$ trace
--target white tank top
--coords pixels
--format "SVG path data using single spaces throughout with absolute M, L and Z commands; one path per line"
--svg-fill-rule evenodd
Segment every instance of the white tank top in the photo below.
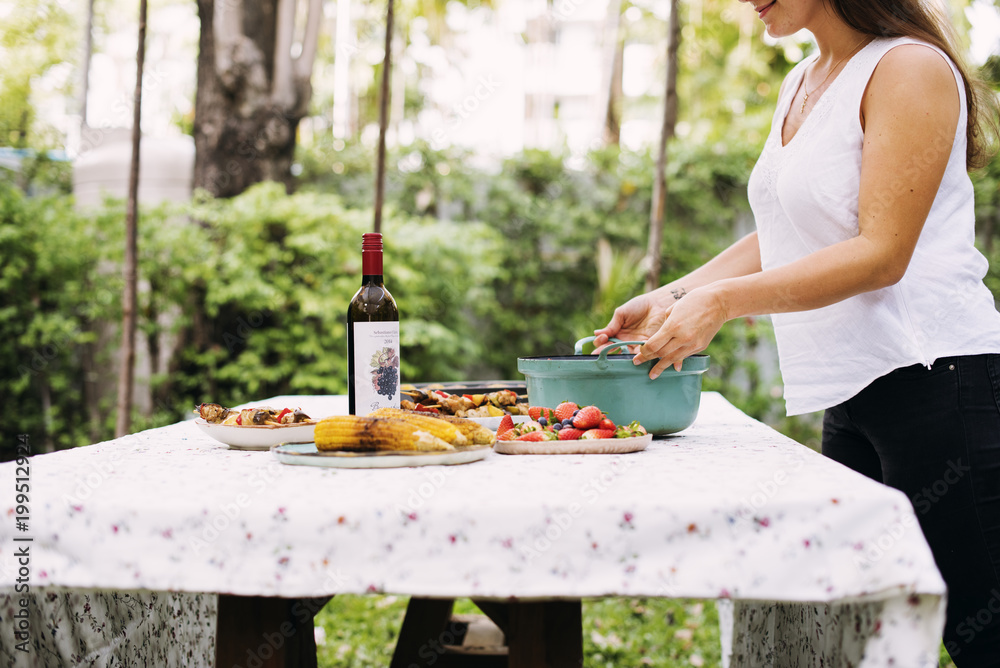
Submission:
M 974 189 L 966 171 L 966 121 L 965 90 L 959 73 L 952 63 L 961 99 L 961 112 L 946 171 L 904 277 L 894 286 L 864 293 L 820 309 L 772 315 L 788 416 L 824 409 L 851 398 L 877 378 L 897 368 L 919 363 L 928 365 L 941 356 L 1000 352 L 1000 318 L 994 299 L 982 280 L 989 262 L 974 247 Z M 859 116 L 862 95 L 879 60 L 895 45 L 920 42 L 909 38 L 879 39 L 868 44 L 848 62 L 819 100 L 792 140 L 782 147 L 781 133 L 783 121 L 810 59 L 800 62 L 786 77 L 765 146 L 749 180 L 749 199 L 756 220 L 763 270 L 778 267 L 858 234 L 858 203 L 863 137 Z

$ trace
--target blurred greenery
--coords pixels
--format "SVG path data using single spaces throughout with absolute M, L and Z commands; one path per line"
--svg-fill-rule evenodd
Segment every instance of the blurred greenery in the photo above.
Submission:
M 5 54 L 4 67 L 0 69 L 0 146 L 39 148 L 48 138 L 41 137 L 47 129 L 36 127 L 35 121 L 37 113 L 32 97 L 33 87 L 55 67 L 73 61 L 78 37 L 76 23 L 66 3 L 55 0 L 22 0 L 7 5 L 0 28 L 0 53 Z M 69 84 L 65 83 L 60 85 L 64 92 L 69 92 Z M 56 82 L 60 77 L 55 76 L 51 81 Z
M 494 173 L 471 167 L 461 152 L 418 145 L 392 155 L 385 224 L 386 283 L 401 307 L 403 381 L 517 378 L 516 357 L 563 352 L 609 319 L 614 306 L 641 288 L 642 275 L 636 260 L 645 246 L 652 157 L 608 148 L 591 154 L 583 166 L 567 167 L 567 156 L 535 150 L 509 159 Z M 193 405 L 210 400 L 230 405 L 281 393 L 344 393 L 346 382 L 344 313 L 360 279 L 359 235 L 370 227 L 371 169 L 354 146 L 301 151 L 302 187 L 290 197 L 274 184 L 261 184 L 228 201 L 197 196 L 190 203 L 143 210 L 140 222 L 140 338 L 149 359 L 147 410 L 135 416 L 139 427 L 183 419 Z M 3 429 L 36 435 L 36 441 L 59 449 L 108 437 L 120 314 L 123 207 L 112 200 L 95 209 L 77 210 L 68 196 L 28 197 L 9 184 L 0 191 L 1 291 L 12 296 L 4 305 L 0 362 L 16 415 Z M 679 145 L 670 164 L 671 193 L 664 247 L 664 281 L 690 270 L 729 243 L 747 222 L 745 183 L 753 157 L 750 147 Z M 753 351 L 768 330 L 762 320 L 733 322 L 708 350 L 716 362 L 704 382 L 758 416 L 777 415 L 772 380 L 762 379 Z M 331 182 L 329 164 L 341 159 L 343 182 Z M 344 195 L 330 193 L 332 186 L 343 184 Z
M 463 151 L 418 144 L 390 154 L 385 222 L 386 283 L 402 309 L 402 377 L 405 382 L 520 378 L 515 366 L 518 356 L 569 353 L 574 341 L 607 322 L 614 307 L 641 289 L 653 160 L 649 154 L 601 148 L 578 162 L 563 154 L 534 150 L 512 157 L 491 172 L 474 166 Z M 198 195 L 189 203 L 144 209 L 140 221 L 140 341 L 148 359 L 148 386 L 140 394 L 135 429 L 183 419 L 195 404 L 210 400 L 229 405 L 280 394 L 339 393 L 346 391 L 344 312 L 360 280 L 360 236 L 371 225 L 372 165 L 356 145 L 331 143 L 300 149 L 301 189 L 290 197 L 274 184 L 261 184 L 228 201 Z M 114 200 L 94 209 L 77 209 L 66 195 L 28 197 L 12 184 L 0 182 L 0 365 L 12 417 L 3 424 L 5 444 L 17 433 L 30 433 L 45 448 L 65 448 L 110 437 L 120 320 L 123 206 Z M 756 149 L 735 141 L 710 145 L 677 139 L 672 145 L 661 280 L 667 281 L 688 272 L 753 227 L 745 192 Z M 703 388 L 719 391 L 744 411 L 813 448 L 818 444 L 818 415 L 784 418 L 768 318 L 747 318 L 728 323 L 707 350 L 713 361 Z M 996 244 L 1000 170 L 995 163 L 974 175 L 979 201 L 980 245 L 992 261 L 986 284 L 1000 295 L 1000 247 Z

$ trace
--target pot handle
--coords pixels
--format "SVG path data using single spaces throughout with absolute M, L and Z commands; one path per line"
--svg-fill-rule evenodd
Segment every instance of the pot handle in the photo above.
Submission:
M 606 357 L 612 350 L 621 349 L 629 345 L 642 345 L 646 341 L 620 341 L 619 339 L 611 338 L 612 345 L 605 347 L 600 353 L 598 358 L 600 362 L 606 361 Z M 594 340 L 596 336 L 588 336 L 577 341 L 574 346 L 574 353 L 577 355 L 583 355 L 583 345 Z
M 592 342 L 597 336 L 588 336 L 580 339 L 574 344 L 574 355 L 583 355 L 583 346 L 587 343 Z M 616 343 L 620 340 L 611 337 L 610 341 Z

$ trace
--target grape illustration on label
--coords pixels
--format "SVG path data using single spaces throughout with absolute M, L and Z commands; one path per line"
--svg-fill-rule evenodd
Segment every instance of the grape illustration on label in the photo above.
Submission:
M 385 347 L 376 351 L 372 356 L 370 363 L 373 389 L 376 393 L 390 398 L 394 396 L 398 383 L 398 376 L 399 358 L 392 347 Z

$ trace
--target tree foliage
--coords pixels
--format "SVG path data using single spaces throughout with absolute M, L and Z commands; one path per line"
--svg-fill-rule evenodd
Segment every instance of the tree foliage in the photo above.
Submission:
M 32 98 L 43 77 L 51 73 L 53 66 L 73 61 L 77 38 L 75 21 L 63 4 L 56 0 L 19 0 L 12 5 L 0 24 L 0 58 L 4 62 L 0 72 L 0 144 L 20 148 L 50 146 L 56 142 L 46 129 L 36 126 L 35 102 Z M 54 85 L 65 85 L 55 80 Z
M 88 373 L 111 352 L 97 349 L 96 323 L 114 321 L 118 316 L 121 283 L 104 276 L 100 262 L 104 242 L 115 235 L 112 219 L 104 214 L 84 219 L 73 212 L 71 199 L 62 197 L 28 199 L 10 185 L 0 183 L 0 294 L 4 295 L 0 316 L 0 375 L 3 379 L 2 398 L 8 412 L 2 428 L 4 446 L 12 444 L 17 433 L 31 434 L 37 446 L 55 443 L 63 446 L 80 444 L 103 430 L 88 428 L 88 398 L 93 398 L 94 388 L 88 384 Z

